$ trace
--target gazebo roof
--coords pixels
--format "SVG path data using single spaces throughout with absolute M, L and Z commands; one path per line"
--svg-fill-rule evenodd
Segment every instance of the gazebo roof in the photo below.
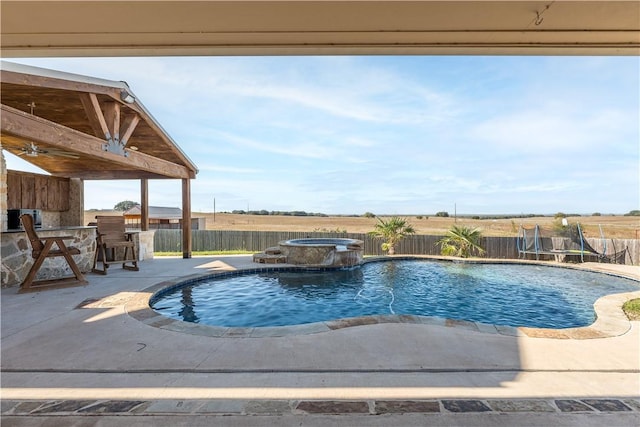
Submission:
M 56 176 L 90 179 L 150 179 L 159 178 L 194 179 L 198 169 L 169 135 L 147 110 L 125 82 L 107 80 L 2 61 L 0 65 L 1 79 L 0 97 L 1 103 L 1 141 L 3 149 Z

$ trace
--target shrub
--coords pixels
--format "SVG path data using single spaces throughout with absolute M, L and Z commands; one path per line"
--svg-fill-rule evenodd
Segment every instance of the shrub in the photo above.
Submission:
M 623 304 L 623 310 L 629 319 L 633 321 L 640 320 L 640 298 L 634 299 L 628 301 Z
M 479 255 L 483 255 L 486 251 L 481 247 L 482 235 L 481 230 L 477 228 L 471 229 L 471 227 L 454 225 L 447 231 L 447 235 L 438 241 L 435 245 L 440 245 L 441 249 L 441 254 L 447 256 L 456 256 L 466 258 L 470 256 L 475 252 Z
M 413 227 L 405 218 L 393 217 L 385 221 L 385 220 L 378 218 L 378 222 L 375 226 L 374 230 L 368 233 L 373 237 L 385 239 L 381 246 L 383 251 L 388 251 L 389 255 L 394 255 L 396 245 L 408 235 L 416 233 Z

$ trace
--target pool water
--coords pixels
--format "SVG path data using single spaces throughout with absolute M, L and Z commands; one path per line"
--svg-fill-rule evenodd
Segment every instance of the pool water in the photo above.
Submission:
M 496 264 L 477 264 L 409 260 L 367 263 L 355 269 L 317 272 L 284 271 L 234 276 L 220 279 L 211 279 L 154 296 L 151 308 L 164 315 L 179 320 L 216 326 L 247 327 L 284 326 L 371 315 L 404 314 L 430 316 L 479 322 L 497 325 L 561 328 L 587 326 L 595 321 L 594 302 L 604 295 L 640 290 L 639 282 L 608 275 L 571 269 L 532 265 Z

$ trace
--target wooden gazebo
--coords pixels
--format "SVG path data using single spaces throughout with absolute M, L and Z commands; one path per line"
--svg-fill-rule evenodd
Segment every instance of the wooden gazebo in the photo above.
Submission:
M 126 83 L 101 79 L 11 63 L 2 61 L 1 66 L 1 147 L 56 177 L 75 178 L 83 180 L 100 180 L 139 179 L 141 190 L 141 229 L 148 230 L 148 179 L 178 179 L 182 180 L 183 248 L 183 257 L 191 258 L 191 221 L 190 180 L 195 178 L 198 169 L 147 110 Z

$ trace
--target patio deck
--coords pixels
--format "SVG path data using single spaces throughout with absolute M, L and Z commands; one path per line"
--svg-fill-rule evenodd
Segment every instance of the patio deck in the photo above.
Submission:
M 128 303 L 153 284 L 196 273 L 259 267 L 247 256 L 159 258 L 141 263 L 138 273 L 113 267 L 107 276 L 88 274 L 89 286 L 18 295 L 16 288 L 2 289 L 2 425 L 40 425 L 49 417 L 65 416 L 69 426 L 100 414 L 109 425 L 131 425 L 132 421 L 157 425 L 196 425 L 214 422 L 229 425 L 287 425 L 291 424 L 328 425 L 450 424 L 465 425 L 637 425 L 640 415 L 640 322 L 630 322 L 627 331 L 609 338 L 577 339 L 534 338 L 517 331 L 511 334 L 473 328 L 466 322 L 444 322 L 440 324 L 384 323 L 344 328 L 320 333 L 265 337 L 203 336 L 165 328 L 127 312 Z M 640 278 L 640 267 L 593 265 Z

